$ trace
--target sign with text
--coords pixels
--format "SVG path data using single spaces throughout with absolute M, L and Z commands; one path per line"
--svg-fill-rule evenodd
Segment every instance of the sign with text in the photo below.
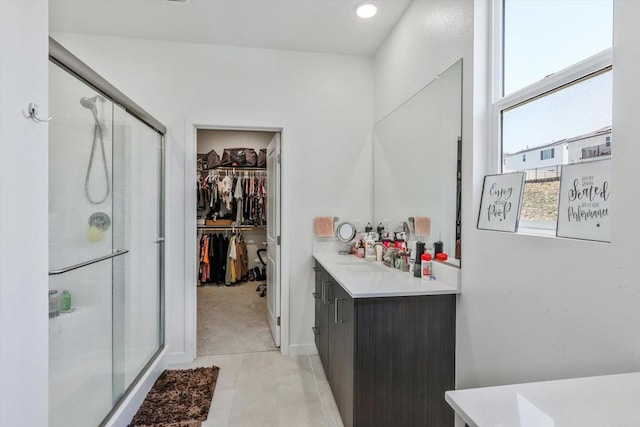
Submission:
M 517 228 L 520 212 L 525 174 L 521 172 L 496 175 L 487 175 L 484 179 L 483 189 L 477 228 L 480 229 L 509 232 L 515 232 Z
M 610 159 L 601 160 L 567 165 L 562 166 L 556 236 L 598 241 L 610 242 L 611 228 L 611 163 Z

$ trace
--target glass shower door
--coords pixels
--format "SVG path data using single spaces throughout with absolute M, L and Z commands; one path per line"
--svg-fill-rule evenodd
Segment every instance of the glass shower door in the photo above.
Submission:
M 114 400 L 121 398 L 163 344 L 162 306 L 161 283 L 161 261 L 164 242 L 161 216 L 162 194 L 162 138 L 157 132 L 116 105 L 114 109 L 115 134 L 114 148 L 114 209 L 122 221 L 114 225 L 114 240 L 119 247 L 125 247 L 130 250 L 126 268 L 117 271 L 118 279 L 114 281 Z
M 54 118 L 49 125 L 49 203 L 50 297 L 51 307 L 49 336 L 50 342 L 49 427 L 84 427 L 102 425 L 164 346 L 163 301 L 163 225 L 162 204 L 163 137 L 153 129 L 52 62 L 50 68 L 50 113 Z M 63 306 L 69 294 L 71 298 L 70 306 Z M 65 309 L 55 309 L 56 301 Z
M 113 324 L 112 300 L 114 274 L 126 264 L 126 254 L 111 258 L 120 248 L 114 244 L 113 224 L 121 222 L 113 208 L 113 104 L 89 87 L 52 64 L 50 68 L 50 111 L 56 118 L 49 123 L 49 202 L 50 292 L 53 301 L 50 308 L 50 380 L 49 384 L 50 404 L 49 426 L 97 426 L 112 408 Z M 64 308 L 67 291 L 70 295 L 71 305 Z M 61 307 L 57 312 L 55 306 L 56 295 Z

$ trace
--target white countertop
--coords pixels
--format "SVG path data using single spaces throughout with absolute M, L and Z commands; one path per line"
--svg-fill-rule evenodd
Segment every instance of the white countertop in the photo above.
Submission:
M 499 386 L 462 390 L 448 391 L 445 395 L 446 400 L 459 416 L 471 427 L 597 427 L 624 427 L 640 426 L 640 373 L 622 374 Z
M 354 298 L 377 297 L 410 296 L 445 294 L 452 294 L 461 293 L 457 283 L 448 284 L 438 280 L 428 280 L 414 277 L 411 273 L 384 266 L 382 263 L 367 260 L 351 255 L 341 255 L 334 253 L 313 252 L 313 256 L 342 287 Z

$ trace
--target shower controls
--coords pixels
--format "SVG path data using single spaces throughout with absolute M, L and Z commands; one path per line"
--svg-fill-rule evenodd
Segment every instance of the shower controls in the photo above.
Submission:
M 89 227 L 95 227 L 102 231 L 106 231 L 110 228 L 111 222 L 109 215 L 103 212 L 94 212 L 90 217 L 88 223 Z

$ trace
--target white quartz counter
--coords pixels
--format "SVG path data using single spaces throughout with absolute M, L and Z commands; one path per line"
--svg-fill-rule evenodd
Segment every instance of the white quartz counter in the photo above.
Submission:
M 612 375 L 530 383 L 452 391 L 446 392 L 445 397 L 447 402 L 470 427 L 543 427 L 592 426 L 605 427 L 640 426 L 640 373 Z
M 441 294 L 453 294 L 460 293 L 458 284 L 459 276 L 459 270 L 443 271 L 441 277 L 452 278 L 448 283 L 440 280 L 428 280 L 414 277 L 408 272 L 404 272 L 385 266 L 381 263 L 367 260 L 351 255 L 339 255 L 335 253 L 326 253 L 314 252 L 313 256 L 342 287 L 354 298 L 432 295 Z M 434 273 L 437 277 L 436 268 L 434 264 Z M 439 267 L 448 269 L 453 267 Z

